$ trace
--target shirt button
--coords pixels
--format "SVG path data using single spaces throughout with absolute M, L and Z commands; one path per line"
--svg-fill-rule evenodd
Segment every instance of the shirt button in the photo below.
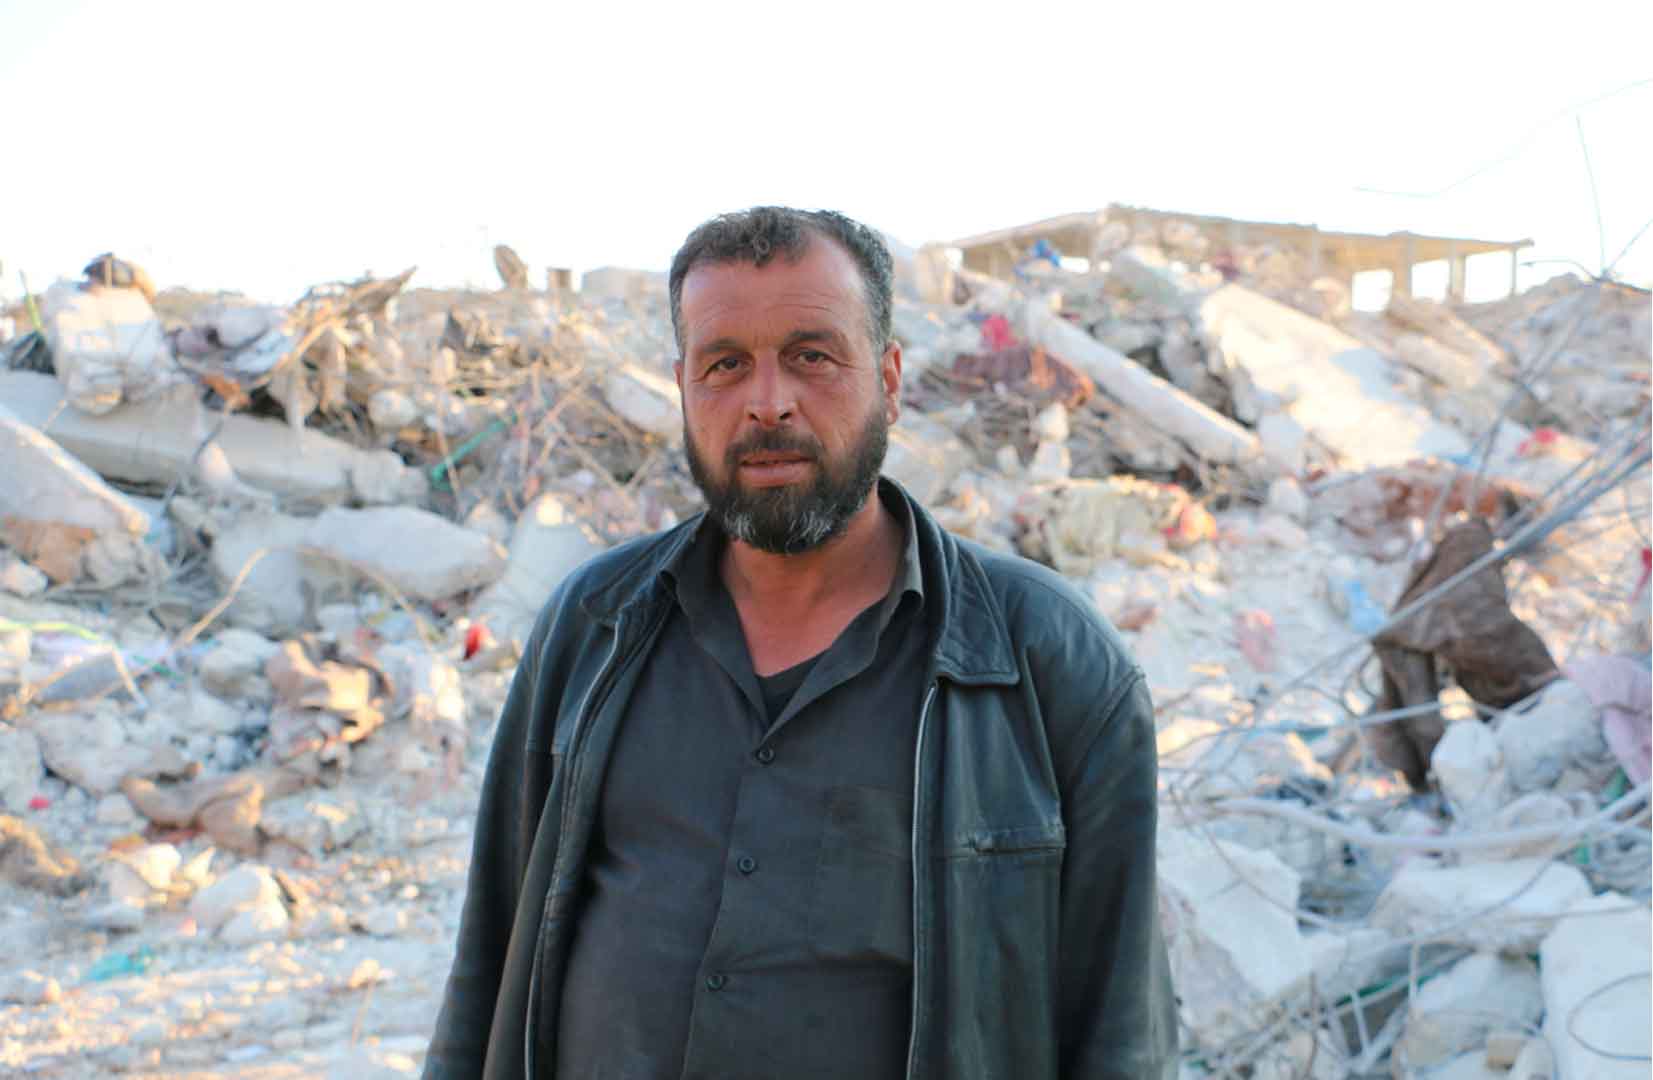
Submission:
M 737 866 L 741 873 L 746 874 L 751 874 L 757 869 L 757 861 L 752 856 L 743 856 L 737 861 Z
M 712 991 L 719 991 L 726 985 L 727 979 L 725 975 L 721 974 L 712 974 L 707 976 L 705 983 L 708 989 Z
M 764 746 L 757 750 L 755 756 L 756 760 L 761 764 L 766 765 L 770 764 L 775 758 L 775 751 L 770 746 Z

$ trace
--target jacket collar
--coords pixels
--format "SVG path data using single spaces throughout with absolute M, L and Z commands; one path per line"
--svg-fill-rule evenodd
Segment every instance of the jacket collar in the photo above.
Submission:
M 926 605 L 936 602 L 936 674 L 962 684 L 1011 685 L 1020 679 L 1003 613 L 976 553 L 947 532 L 896 482 L 884 476 L 879 481 L 909 505 L 923 573 Z M 588 615 L 608 626 L 648 614 L 671 600 L 662 573 L 681 564 L 705 518 L 703 512 L 666 531 L 633 541 L 597 561 L 590 568 L 594 575 L 581 606 Z

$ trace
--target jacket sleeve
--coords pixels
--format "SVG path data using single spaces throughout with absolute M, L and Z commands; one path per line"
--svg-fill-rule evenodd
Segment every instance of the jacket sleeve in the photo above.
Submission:
M 456 1080 L 482 1076 L 516 909 L 541 810 L 550 781 L 551 753 L 529 750 L 529 735 L 542 699 L 540 661 L 547 618 L 542 616 L 513 678 L 490 751 L 476 819 L 466 893 L 453 961 L 422 1074 L 428 1080 Z
M 1124 690 L 1101 701 L 1088 747 L 1062 777 L 1067 844 L 1062 879 L 1058 1006 L 1061 1076 L 1066 1080 L 1174 1079 L 1177 1074 L 1177 1016 L 1156 896 L 1157 756 L 1152 704 L 1141 673 L 1132 669 Z

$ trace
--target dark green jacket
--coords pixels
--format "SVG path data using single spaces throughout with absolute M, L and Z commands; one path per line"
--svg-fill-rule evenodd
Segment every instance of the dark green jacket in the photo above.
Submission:
M 1156 756 L 1152 709 L 1144 681 L 1114 629 L 1060 576 L 1025 560 L 999 555 L 946 533 L 914 503 L 927 603 L 938 601 L 937 634 L 917 736 L 914 800 L 913 994 L 908 1080 L 1175 1077 L 1176 1019 L 1155 896 Z M 698 518 L 669 531 L 627 543 L 584 564 L 557 592 L 538 621 L 508 696 L 486 773 L 456 954 L 424 1071 L 427 1078 L 552 1076 L 558 1007 L 601 780 L 632 687 L 673 603 L 659 573 L 685 550 Z

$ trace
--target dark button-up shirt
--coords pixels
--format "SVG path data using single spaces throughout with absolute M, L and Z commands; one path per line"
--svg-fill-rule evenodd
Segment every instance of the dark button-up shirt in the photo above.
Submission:
M 717 572 L 722 536 L 705 524 L 672 583 L 677 603 L 640 678 L 605 777 L 587 881 L 561 1001 L 556 1074 L 560 1080 L 817 1077 L 896 1078 L 903 1073 L 910 1015 L 912 878 L 911 839 L 914 740 L 929 648 L 914 528 L 903 500 L 881 492 L 908 538 L 890 593 L 860 614 L 825 652 L 797 667 L 762 680 L 754 674 L 736 610 Z

